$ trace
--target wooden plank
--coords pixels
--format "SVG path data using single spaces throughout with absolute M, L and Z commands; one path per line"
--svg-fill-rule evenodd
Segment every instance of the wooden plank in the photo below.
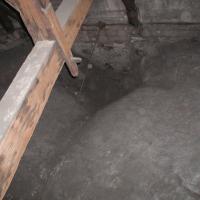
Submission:
M 72 10 L 70 11 L 72 12 L 66 12 L 66 16 L 64 16 L 63 12 L 61 15 L 60 13 L 65 11 L 63 10 L 67 10 L 67 8 L 69 5 L 70 4 L 66 2 L 68 2 L 72 3 L 73 0 L 63 0 L 63 1 L 58 9 L 57 8 L 56 14 L 58 17 L 58 19 L 62 25 L 62 27 L 64 31 L 66 42 L 71 48 L 78 34 L 82 24 L 90 8 L 93 1 L 94 0 L 77 0 L 70 6 Z M 63 20 L 66 19 L 65 21 Z
M 32 135 L 48 99 L 54 84 L 63 65 L 65 60 L 70 67 L 74 68 L 75 64 L 71 51 L 71 48 L 80 28 L 81 24 L 89 8 L 88 9 L 77 7 L 65 24 L 66 29 L 62 29 L 48 0 L 7 0 L 12 6 L 19 10 L 27 28 L 34 41 L 36 44 L 30 55 L 28 57 L 23 65 L 0 103 L 0 122 L 1 126 L 0 133 L 0 199 L 2 199 L 6 192 L 17 169 L 21 158 Z M 84 2 L 91 2 L 91 0 L 85 0 L 79 6 L 84 5 Z M 75 16 L 79 8 L 80 10 L 76 20 Z M 63 35 L 63 30 L 67 30 L 68 34 Z M 76 70 L 71 72 L 76 75 Z M 46 39 L 52 40 L 54 41 L 46 41 Z M 76 21 L 69 21 L 74 19 Z
M 11 6 L 17 10 L 18 11 L 19 11 L 15 1 L 13 0 L 5 0 L 9 5 L 10 3 L 10 7 Z
M 50 24 L 52 28 L 53 27 L 52 31 L 55 36 L 57 41 L 64 53 L 66 63 L 71 73 L 74 77 L 77 77 L 78 75 L 78 68 L 76 62 L 74 62 L 72 58 L 73 58 L 71 53 L 71 49 L 72 45 L 70 47 L 66 40 L 64 33 L 59 23 L 58 19 L 55 14 L 55 13 L 51 4 L 49 4 L 46 9 L 45 13 L 48 19 Z
M 0 122 L 1 126 L 0 133 L 0 199 L 2 199 L 5 194 L 16 171 L 21 158 L 31 137 L 51 92 L 53 86 L 63 65 L 64 61 L 58 50 L 56 42 L 50 41 L 40 41 L 42 42 L 37 42 L 34 48 L 20 69 L 5 95 L 0 103 Z
M 58 43 L 62 51 L 62 53 L 68 66 L 70 71 L 73 76 L 78 76 L 78 68 L 76 64 L 73 60 L 68 60 L 72 58 L 69 56 L 71 48 L 67 43 L 65 37 L 64 33 L 59 23 L 52 6 L 48 1 L 44 0 L 9 0 L 9 2 L 14 1 L 20 11 L 21 16 L 29 32 L 32 37 L 34 42 L 35 42 L 43 40 L 56 40 Z M 42 7 L 47 4 L 45 3 L 48 3 L 47 7 Z
M 73 76 L 78 76 L 78 68 L 76 64 L 73 60 L 68 60 L 72 58 L 69 56 L 73 44 L 76 38 L 82 24 L 87 14 L 93 0 L 64 0 L 55 13 L 49 0 L 5 0 L 19 10 L 23 20 L 31 36 L 35 42 L 46 39 L 52 39 L 57 41 L 61 48 L 67 64 Z M 62 24 L 61 28 L 60 22 Z

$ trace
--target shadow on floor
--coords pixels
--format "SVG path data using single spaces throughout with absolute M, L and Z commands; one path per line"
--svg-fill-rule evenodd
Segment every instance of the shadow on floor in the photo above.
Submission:
M 196 200 L 200 198 L 200 161 L 198 157 L 200 151 L 199 144 L 200 140 L 199 133 L 200 129 L 199 125 L 200 111 L 199 103 L 200 99 L 199 71 L 200 67 L 200 43 L 196 41 L 182 41 L 172 44 L 166 44 L 160 47 L 158 55 L 145 58 L 142 63 L 143 72 L 142 76 L 144 85 L 136 90 L 140 84 L 134 78 L 134 71 L 124 72 L 116 72 L 108 67 L 106 70 L 94 69 L 88 72 L 87 66 L 82 68 L 82 78 L 73 81 L 64 71 L 57 82 L 45 111 L 25 154 L 11 186 L 5 199 L 49 199 L 59 200 L 68 199 L 78 200 L 125 199 L 158 200 L 156 199 L 169 200 L 173 199 L 180 200 Z M 2 88 L 3 92 L 7 88 L 7 84 L 12 78 L 14 71 L 7 72 L 8 65 L 1 64 L 2 73 L 8 74 L 0 79 L 0 83 L 5 83 Z M 12 67 L 19 58 L 14 56 L 9 62 Z M 12 54 L 8 54 L 8 60 Z M 84 79 L 84 87 L 81 87 Z

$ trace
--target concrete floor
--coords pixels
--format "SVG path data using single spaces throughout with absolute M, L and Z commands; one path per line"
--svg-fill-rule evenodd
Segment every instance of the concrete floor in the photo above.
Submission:
M 135 75 L 131 69 L 122 75 L 109 69 L 103 71 L 95 68 L 85 74 L 86 82 L 80 94 L 80 88 L 83 79 L 71 80 L 64 71 L 57 82 L 51 97 L 40 122 L 30 143 L 11 186 L 5 198 L 11 200 L 41 199 L 45 200 L 49 199 L 58 200 L 68 199 L 73 200 L 109 200 L 113 199 L 136 200 L 200 200 L 200 161 L 199 157 L 200 149 L 200 127 L 199 123 L 200 117 L 200 81 L 200 42 L 196 40 L 185 40 L 179 42 L 163 44 L 157 49 L 156 53 L 141 59 L 142 76 L 143 82 L 139 84 L 133 77 Z M 14 49 L 0 54 L 0 68 L 1 72 L 0 81 L 0 90 L 2 95 L 16 72 L 17 68 L 31 48 L 29 43 Z

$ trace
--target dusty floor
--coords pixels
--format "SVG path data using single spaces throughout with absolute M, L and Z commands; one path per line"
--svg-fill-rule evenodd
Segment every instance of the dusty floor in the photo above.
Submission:
M 200 99 L 200 42 L 196 40 L 185 40 L 180 42 L 162 44 L 152 56 L 142 56 L 139 65 L 141 71 L 135 70 L 139 64 L 134 62 L 131 69 L 118 72 L 109 67 L 101 69 L 94 67 L 88 70 L 86 65 L 82 64 L 81 69 L 82 73 L 80 78 L 75 80 L 71 79 L 64 69 L 57 82 L 45 111 L 26 152 L 11 186 L 5 198 L 11 200 L 42 199 L 46 200 L 53 199 L 90 200 L 130 199 L 150 200 L 200 200 L 200 161 L 199 157 L 200 149 L 199 123 L 200 115 L 200 109 L 199 105 Z M 25 44 L 0 54 L 0 91 L 2 96 L 20 65 L 31 48 L 31 44 Z M 135 76 L 141 74 L 141 78 Z

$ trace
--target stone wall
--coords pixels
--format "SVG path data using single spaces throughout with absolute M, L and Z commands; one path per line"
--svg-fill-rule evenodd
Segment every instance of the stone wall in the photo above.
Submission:
M 89 59 L 91 63 L 100 68 L 105 68 L 108 66 L 117 70 L 119 70 L 130 67 L 130 63 L 128 46 L 133 30 L 133 26 L 129 25 L 125 7 L 122 0 L 94 0 L 93 4 L 77 39 L 73 49 L 74 53 Z M 104 26 L 100 31 L 100 27 L 98 25 L 100 21 Z M 93 48 L 93 55 L 91 58 L 91 52 Z
M 200 19 L 200 0 L 150 0 L 152 1 L 146 0 L 136 0 L 136 4 L 139 9 L 139 16 L 140 20 L 143 25 L 144 32 L 143 33 L 144 36 L 169 37 L 173 37 L 178 38 L 176 37 L 185 38 L 194 37 L 198 37 L 200 32 L 200 25 L 199 27 Z
M 88 16 L 86 22 L 86 24 L 90 25 L 93 24 L 97 23 L 98 21 L 102 21 L 106 23 L 107 24 L 127 24 L 128 22 L 128 21 L 125 8 L 122 2 L 122 0 L 94 0 Z
M 200 1 L 198 0 L 139 0 L 135 0 L 137 6 L 139 10 L 139 19 L 143 26 L 142 36 L 147 37 L 176 38 L 184 38 L 199 37 L 200 29 Z M 128 21 L 126 11 L 124 6 L 121 0 L 94 0 L 93 5 L 87 18 L 85 22 L 85 26 L 83 29 L 83 33 L 81 36 L 81 41 L 90 39 L 95 38 L 92 35 L 94 28 L 88 26 L 94 25 L 101 21 L 110 26 L 109 30 L 111 30 L 110 34 L 107 32 L 108 39 L 112 40 L 119 36 L 123 36 L 118 40 L 123 40 L 128 35 L 125 33 L 118 33 L 124 31 L 124 26 L 120 25 L 128 25 Z M 120 26 L 117 32 L 114 28 L 112 32 L 112 30 L 112 25 Z M 130 28 L 128 28 L 129 32 L 130 34 Z
M 132 59 L 136 60 L 138 55 L 142 57 L 154 55 L 160 45 L 160 41 L 175 41 L 185 39 L 198 38 L 200 34 L 200 0 L 134 0 L 139 11 L 139 18 L 143 28 L 141 34 L 138 34 L 138 30 L 133 26 L 129 25 L 126 10 L 122 0 L 94 0 L 93 4 L 87 17 L 74 47 L 74 52 L 83 57 L 90 57 L 90 51 L 96 43 L 96 48 L 94 52 L 91 61 L 93 63 L 100 66 L 111 65 L 116 69 L 121 69 L 127 67 L 132 67 L 131 60 Z M 98 33 L 99 29 L 98 24 L 99 20 L 107 25 Z M 133 51 L 130 51 L 130 47 L 134 46 Z
M 199 23 L 200 21 L 200 11 L 199 13 L 200 7 L 200 1 L 198 0 L 150 0 L 152 1 L 146 0 L 136 0 L 136 3 L 140 11 L 140 19 L 142 23 Z

